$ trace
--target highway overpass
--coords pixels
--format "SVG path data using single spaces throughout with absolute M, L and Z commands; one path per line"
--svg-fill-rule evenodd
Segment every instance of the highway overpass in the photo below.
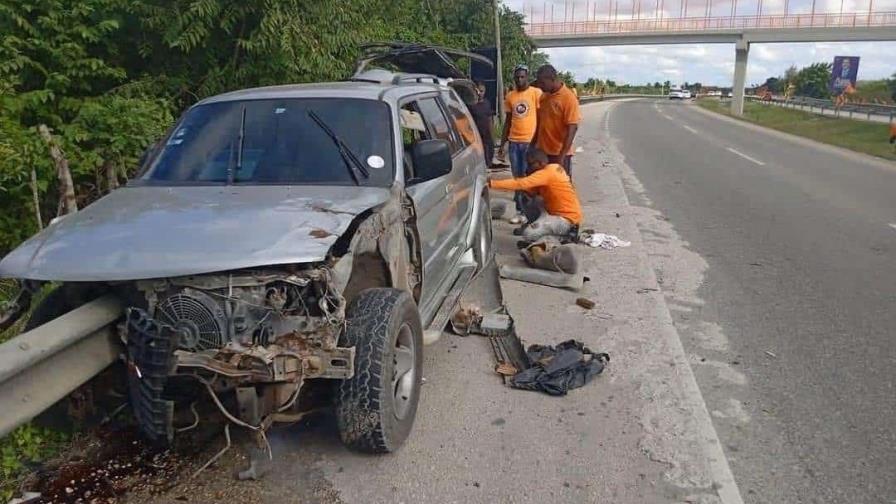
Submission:
M 790 12 L 790 2 L 785 0 L 784 13 L 763 13 L 763 0 L 756 0 L 754 14 L 742 15 L 744 9 L 753 9 L 753 5 L 738 5 L 736 1 L 722 4 L 720 0 L 709 0 L 699 4 L 700 14 L 696 14 L 693 8 L 688 12 L 688 0 L 681 0 L 677 5 L 678 15 L 670 15 L 663 0 L 657 0 L 652 10 L 642 10 L 642 0 L 631 1 L 630 12 L 619 13 L 619 0 L 606 0 L 606 2 L 579 1 L 565 2 L 560 10 L 555 3 L 548 11 L 546 1 L 539 12 L 533 7 L 526 11 L 528 23 L 526 29 L 530 37 L 542 48 L 625 45 L 731 43 L 735 45 L 735 67 L 733 87 L 732 113 L 742 115 L 746 73 L 750 44 L 757 43 L 876 41 L 896 40 L 896 10 L 875 11 L 871 0 L 865 12 L 816 12 L 814 0 L 809 12 Z M 719 8 L 728 11 L 726 15 L 718 16 Z

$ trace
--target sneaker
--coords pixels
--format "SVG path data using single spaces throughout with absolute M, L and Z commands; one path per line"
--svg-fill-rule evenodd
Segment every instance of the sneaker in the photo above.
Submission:
M 526 217 L 521 214 L 517 214 L 509 220 L 509 224 L 517 225 L 526 223 Z

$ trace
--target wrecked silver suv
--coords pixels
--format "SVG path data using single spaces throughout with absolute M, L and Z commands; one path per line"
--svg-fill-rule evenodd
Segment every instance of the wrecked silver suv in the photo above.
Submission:
M 35 311 L 32 328 L 102 294 L 114 293 L 127 308 L 122 330 L 131 404 L 141 429 L 152 440 L 170 442 L 176 431 L 198 421 L 196 399 L 206 396 L 232 423 L 262 432 L 274 422 L 300 419 L 303 386 L 316 379 L 335 379 L 335 409 L 342 440 L 352 449 L 384 453 L 398 448 L 411 431 L 421 386 L 422 345 L 438 337 L 466 284 L 489 259 L 491 234 L 482 143 L 461 96 L 468 90 L 451 68 L 441 77 L 363 69 L 349 82 L 248 89 L 209 98 L 192 107 L 149 154 L 137 179 L 78 212 L 59 220 L 0 261 L 0 277 L 63 283 Z M 386 50 L 385 64 L 413 60 L 413 51 L 396 46 Z

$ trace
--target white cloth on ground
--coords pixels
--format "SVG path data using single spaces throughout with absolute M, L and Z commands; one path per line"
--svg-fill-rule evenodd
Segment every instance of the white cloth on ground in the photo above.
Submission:
M 583 233 L 580 242 L 584 243 L 592 247 L 598 247 L 609 250 L 618 247 L 629 247 L 632 242 L 625 241 L 615 236 L 602 233 L 597 233 L 591 234 Z

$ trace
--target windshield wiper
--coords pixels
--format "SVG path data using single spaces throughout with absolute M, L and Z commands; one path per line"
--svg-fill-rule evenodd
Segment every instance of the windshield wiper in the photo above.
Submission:
M 307 115 L 332 139 L 345 163 L 352 178 L 356 185 L 360 185 L 360 181 L 356 172 L 360 172 L 365 179 L 369 178 L 369 171 L 342 139 L 331 129 L 315 111 L 308 109 Z
M 228 163 L 226 175 L 226 184 L 231 186 L 234 182 L 234 172 L 238 172 L 242 169 L 243 155 L 245 132 L 246 108 L 244 105 L 242 108 L 238 142 L 237 156 L 235 169 Z

